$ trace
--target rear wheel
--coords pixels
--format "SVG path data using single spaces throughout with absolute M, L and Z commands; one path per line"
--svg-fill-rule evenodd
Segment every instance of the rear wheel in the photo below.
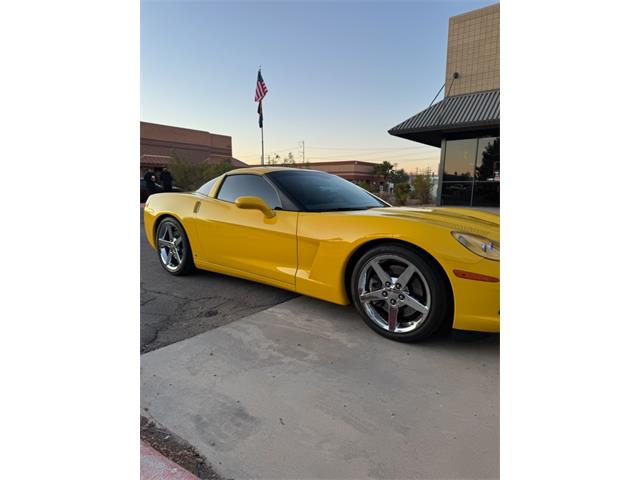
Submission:
M 183 275 L 189 273 L 193 268 L 193 261 L 189 242 L 186 233 L 178 221 L 168 216 L 159 223 L 156 233 L 156 243 L 159 259 L 162 266 L 166 271 L 174 275 Z
M 445 282 L 439 269 L 412 249 L 397 245 L 382 245 L 371 249 L 358 260 L 353 271 L 351 281 L 351 292 L 354 305 L 368 326 L 379 334 L 397 341 L 410 342 L 423 340 L 435 333 L 444 324 L 449 306 L 449 299 Z

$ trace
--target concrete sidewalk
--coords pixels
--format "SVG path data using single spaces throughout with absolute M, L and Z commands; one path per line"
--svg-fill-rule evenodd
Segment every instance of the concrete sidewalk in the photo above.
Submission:
M 473 343 L 457 343 L 445 338 L 411 346 L 387 340 L 368 329 L 351 307 L 341 307 L 302 296 L 211 331 L 141 356 L 141 402 L 146 414 L 193 445 L 226 478 L 497 478 L 499 474 L 499 345 L 497 337 Z
M 140 442 L 140 480 L 198 480 L 198 478 L 162 455 L 143 441 Z

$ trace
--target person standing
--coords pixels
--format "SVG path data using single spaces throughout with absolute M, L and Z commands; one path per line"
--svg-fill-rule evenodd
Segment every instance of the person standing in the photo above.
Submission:
M 155 175 L 154 175 L 153 171 L 150 170 L 145 173 L 144 178 L 147 194 L 150 195 L 156 193 Z
M 164 191 L 167 192 L 171 192 L 172 190 L 172 185 L 173 179 L 171 174 L 168 168 L 164 167 L 161 172 L 160 175 L 160 179 L 163 186 Z

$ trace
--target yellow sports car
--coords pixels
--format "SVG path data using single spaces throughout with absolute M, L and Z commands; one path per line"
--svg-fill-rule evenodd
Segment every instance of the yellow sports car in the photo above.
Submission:
M 480 211 L 456 208 L 418 208 L 394 207 L 346 180 L 324 172 L 294 168 L 260 167 L 233 170 L 208 182 L 193 193 L 161 193 L 150 196 L 143 210 L 147 240 L 157 252 L 162 267 L 172 275 L 183 275 L 194 267 L 267 284 L 342 305 L 353 303 L 368 326 L 385 337 L 406 342 L 421 340 L 444 328 L 490 332 L 499 332 L 499 216 Z

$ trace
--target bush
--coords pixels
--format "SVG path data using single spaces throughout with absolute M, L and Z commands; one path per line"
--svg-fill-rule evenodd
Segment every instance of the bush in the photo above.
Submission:
M 208 181 L 234 168 L 229 160 L 223 160 L 222 162 L 213 164 L 205 162 L 189 162 L 181 160 L 176 154 L 171 154 L 172 159 L 169 166 L 175 184 L 186 191 L 194 191 Z
M 374 193 L 375 193 L 373 186 L 366 182 L 362 181 L 355 182 L 355 184 L 361 188 L 369 192 Z
M 418 175 L 414 178 L 413 185 L 415 192 L 415 196 L 421 204 L 428 204 L 432 202 L 431 194 L 432 186 L 432 175 Z
M 410 190 L 410 186 L 408 182 L 402 182 L 394 185 L 394 194 L 396 201 L 399 205 L 405 205 L 407 201 L 409 194 Z

